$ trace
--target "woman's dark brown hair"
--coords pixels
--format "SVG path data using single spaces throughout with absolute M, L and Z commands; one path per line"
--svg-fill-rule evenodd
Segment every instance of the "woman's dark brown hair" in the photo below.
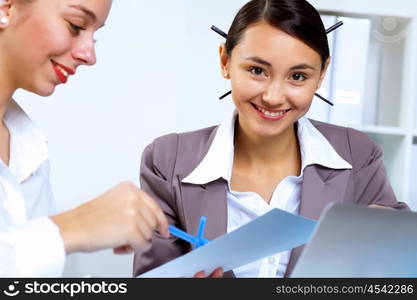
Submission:
M 305 0 L 252 0 L 243 6 L 236 15 L 227 35 L 226 44 L 227 55 L 231 56 L 233 48 L 239 43 L 246 29 L 250 26 L 263 21 L 302 41 L 317 52 L 321 57 L 323 68 L 329 56 L 329 47 L 325 29 L 319 14 L 315 8 Z

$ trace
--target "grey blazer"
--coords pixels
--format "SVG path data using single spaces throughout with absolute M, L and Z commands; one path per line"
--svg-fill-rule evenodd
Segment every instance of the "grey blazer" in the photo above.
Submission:
M 207 153 L 216 133 L 217 126 L 190 132 L 179 134 L 171 134 L 157 138 L 154 142 L 147 146 L 142 155 L 140 178 L 141 187 L 159 203 L 171 224 L 196 235 L 200 217 L 204 215 L 207 219 L 205 235 L 208 239 L 214 239 L 227 232 L 227 182 L 221 178 L 204 185 L 198 185 L 180 182 L 194 170 Z M 352 165 L 352 169 L 339 170 L 331 169 L 318 165 L 307 166 L 304 171 L 299 214 L 312 219 L 318 219 L 325 206 L 331 202 L 348 202 L 365 205 L 376 204 L 401 209 L 408 209 L 407 205 L 398 202 L 388 181 L 382 159 L 382 149 L 364 133 L 351 129 L 311 120 L 312 124 L 323 134 L 341 157 Z M 184 254 L 192 249 L 188 243 L 173 237 L 166 239 L 154 234 L 151 247 L 145 253 L 135 253 L 133 274 L 136 276 Z M 290 259 L 285 276 L 289 276 L 303 249 L 302 246 L 292 250 Z M 232 271 L 225 273 L 225 276 L 234 276 Z

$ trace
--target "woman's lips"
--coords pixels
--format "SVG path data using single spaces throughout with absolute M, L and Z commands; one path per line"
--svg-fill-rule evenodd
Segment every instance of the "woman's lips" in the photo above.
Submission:
M 62 83 L 66 83 L 68 81 L 68 77 L 71 75 L 75 74 L 75 71 L 70 68 L 60 64 L 52 60 L 52 62 L 53 68 L 59 79 Z
M 285 115 L 292 109 L 280 110 L 276 110 L 266 109 L 257 105 L 252 103 L 252 105 L 260 117 L 266 120 L 270 120 L 274 121 L 279 120 L 285 117 Z

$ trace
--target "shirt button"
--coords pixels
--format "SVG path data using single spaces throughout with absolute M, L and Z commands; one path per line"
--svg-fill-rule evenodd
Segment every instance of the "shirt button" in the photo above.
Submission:
M 275 258 L 273 257 L 269 257 L 268 259 L 268 263 L 272 265 L 275 263 Z

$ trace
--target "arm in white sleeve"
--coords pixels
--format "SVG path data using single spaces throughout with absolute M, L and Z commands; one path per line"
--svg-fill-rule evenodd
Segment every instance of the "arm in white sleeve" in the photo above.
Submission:
M 50 219 L 45 217 L 28 222 L 18 226 L 7 227 L 0 232 L 0 277 L 57 277 L 62 276 L 65 260 L 65 247 L 58 228 Z

